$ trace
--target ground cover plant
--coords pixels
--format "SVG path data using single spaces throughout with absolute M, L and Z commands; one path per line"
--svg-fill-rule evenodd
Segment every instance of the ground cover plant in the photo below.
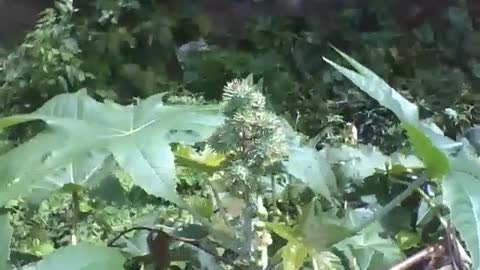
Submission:
M 475 87 L 476 60 L 472 54 L 468 66 L 431 66 L 432 59 L 451 56 L 450 38 L 456 35 L 474 35 L 477 31 L 468 23 L 469 13 L 460 6 L 449 9 L 446 20 L 455 26 L 451 37 L 434 34 L 436 23 L 426 23 L 405 35 L 391 27 L 375 32 L 364 32 L 347 24 L 362 15 L 349 8 L 338 18 L 342 33 L 294 25 L 291 21 L 265 17 L 247 23 L 243 33 L 216 43 L 203 16 L 193 17 L 188 5 L 162 5 L 152 1 L 94 1 L 80 8 L 65 0 L 43 13 L 37 26 L 18 47 L 10 49 L 0 61 L 2 153 L 0 157 L 0 269 L 414 269 L 480 269 L 480 175 L 477 142 L 471 136 L 452 138 L 476 122 Z M 407 55 L 423 58 L 412 64 L 403 58 Z M 406 46 L 413 38 L 419 48 Z M 328 44 L 342 44 L 342 51 Z M 453 94 L 451 87 L 462 90 Z

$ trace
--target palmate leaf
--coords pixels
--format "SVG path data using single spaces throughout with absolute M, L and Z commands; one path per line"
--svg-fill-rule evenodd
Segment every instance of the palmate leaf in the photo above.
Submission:
M 317 150 L 312 147 L 303 146 L 291 146 L 288 160 L 283 163 L 289 174 L 290 174 L 307 185 L 315 192 L 325 197 L 327 200 L 332 201 L 332 193 L 337 192 L 337 185 L 335 176 L 328 162 Z
M 287 240 L 287 244 L 279 250 L 282 260 L 283 269 L 288 270 L 296 270 L 301 269 L 306 258 L 312 252 L 312 248 L 308 247 L 304 242 L 301 236 L 301 232 L 298 230 L 298 226 L 292 227 L 286 225 L 282 223 L 267 223 L 267 228 L 284 239 Z
M 283 161 L 283 164 L 288 173 L 305 184 L 315 192 L 321 195 L 329 201 L 333 200 L 332 194 L 337 193 L 337 183 L 335 177 L 331 168 L 324 156 L 320 153 L 311 145 L 301 143 L 301 138 L 298 133 L 294 130 L 284 118 L 280 118 L 282 125 L 283 133 L 287 139 L 289 146 L 288 160 Z
M 67 185 L 74 189 L 80 186 L 92 188 L 97 186 L 110 176 L 114 168 L 113 160 L 109 158 L 109 153 L 105 151 L 90 151 L 81 156 L 74 158 L 63 167 L 44 177 L 42 181 L 35 181 L 29 188 L 30 192 L 24 197 L 31 203 L 39 203 L 46 198 L 53 192 Z
M 169 144 L 175 142 L 189 144 L 206 139 L 223 120 L 217 106 L 177 105 L 163 105 L 161 94 L 152 96 L 135 104 L 124 106 L 108 101 L 101 103 L 94 100 L 82 90 L 75 93 L 58 95 L 46 103 L 38 110 L 30 114 L 12 116 L 0 119 L 0 128 L 32 120 L 42 120 L 48 124 L 48 128 L 28 142 L 15 148 L 0 157 L 0 171 L 4 177 L 0 181 L 2 188 L 0 192 L 1 203 L 20 195 L 24 195 L 35 181 L 43 180 L 46 176 L 74 161 L 81 160 L 92 151 L 105 151 L 112 155 L 116 162 L 131 175 L 136 184 L 149 193 L 180 204 L 180 200 L 175 191 L 175 182 L 174 157 Z
M 332 212 L 324 212 L 316 211 L 313 207 L 309 207 L 302 218 L 301 227 L 303 240 L 306 245 L 313 248 L 318 252 L 328 251 L 332 246 L 352 235 L 353 230 L 344 222 L 345 221 L 340 219 Z
M 346 239 L 335 245 L 336 248 L 344 252 L 347 257 L 358 266 L 358 269 L 366 270 L 387 269 L 403 259 L 402 253 L 398 246 L 392 240 L 380 237 L 380 233 L 382 232 L 382 228 L 378 222 L 377 222 L 364 229 L 361 233 Z M 359 208 L 348 212 L 348 223 L 350 223 L 352 227 L 355 227 L 362 223 L 374 214 L 370 209 L 363 209 Z
M 82 243 L 75 246 L 70 246 L 59 249 L 38 262 L 22 267 L 21 270 L 63 270 L 67 265 L 69 270 L 120 270 L 124 269 L 123 265 L 126 259 L 117 249 L 85 243 Z

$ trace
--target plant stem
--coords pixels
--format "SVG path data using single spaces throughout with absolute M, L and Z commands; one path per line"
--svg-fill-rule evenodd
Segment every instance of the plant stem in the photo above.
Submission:
M 212 191 L 215 200 L 221 216 L 226 225 L 228 224 L 228 221 L 226 213 L 221 201 L 220 197 L 218 193 L 213 185 L 210 181 L 207 181 L 208 185 Z
M 275 178 L 272 174 L 271 176 L 271 181 L 272 195 L 272 199 L 273 209 L 275 212 L 278 208 L 277 209 L 276 195 L 276 191 Z
M 361 231 L 376 221 L 382 218 L 392 210 L 399 204 L 402 202 L 409 196 L 426 181 L 426 176 L 421 176 L 412 183 L 408 185 L 406 189 L 381 209 L 375 212 L 372 217 L 362 224 L 357 227 L 354 231 L 355 234 Z
M 72 229 L 71 242 L 72 246 L 77 244 L 77 239 L 79 218 L 80 212 L 78 191 L 73 191 L 72 194 Z
M 438 205 L 420 188 L 416 188 L 416 190 L 432 209 L 434 213 L 439 220 L 440 223 L 444 229 L 448 234 L 451 229 L 449 223 L 441 214 L 438 210 Z M 455 236 L 455 244 L 457 247 L 459 252 L 462 259 L 463 260 L 468 263 L 471 264 L 471 259 L 457 238 Z M 394 178 L 390 178 L 391 181 L 397 183 L 402 184 L 407 186 L 411 185 L 410 183 L 397 179 Z
M 243 212 L 244 214 L 244 225 L 243 223 L 244 241 L 245 241 L 242 254 L 244 254 L 245 258 L 249 261 L 251 257 L 252 253 L 253 235 L 254 234 L 253 221 L 252 215 L 254 205 L 253 204 L 251 197 L 250 191 L 246 191 L 248 192 L 245 192 L 245 200 L 246 206 Z

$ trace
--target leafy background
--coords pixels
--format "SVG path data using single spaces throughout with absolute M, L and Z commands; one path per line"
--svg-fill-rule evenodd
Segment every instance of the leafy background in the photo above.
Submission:
M 278 208 L 283 217 L 267 226 L 275 233 L 274 242 L 284 262 L 284 269 L 308 268 L 320 269 L 385 269 L 439 239 L 443 232 L 440 220 L 420 192 L 416 192 L 359 235 L 346 238 L 344 223 L 354 228 L 398 195 L 425 166 L 430 177 L 443 175 L 448 165 L 453 168 L 441 184 L 430 183 L 436 199 L 450 208 L 452 221 L 459 231 L 476 268 L 479 263 L 479 222 L 471 219 L 478 211 L 478 173 L 462 159 L 444 160 L 431 156 L 441 156 L 412 121 L 396 109 L 388 99 L 381 99 L 369 85 L 359 85 L 359 76 L 331 66 L 323 57 L 340 64 L 345 63 L 331 45 L 343 51 L 376 74 L 406 99 L 400 102 L 400 108 L 418 107 L 420 117 L 436 124 L 446 137 L 455 140 L 479 120 L 479 33 L 475 2 L 460 3 L 420 1 L 417 13 L 410 13 L 415 1 L 405 1 L 400 5 L 384 1 L 327 1 L 297 9 L 280 4 L 225 1 L 173 1 L 97 0 L 75 3 L 75 9 L 69 1 L 58 1 L 43 12 L 35 28 L 22 38 L 1 34 L 0 89 L 2 120 L 1 197 L 5 214 L 0 217 L 0 256 L 19 266 L 46 257 L 34 269 L 47 269 L 50 260 L 74 260 L 93 253 L 106 261 L 92 261 L 94 267 L 124 264 L 124 256 L 110 249 L 95 250 L 86 243 L 105 243 L 123 230 L 134 226 L 160 224 L 175 228 L 190 223 L 192 218 L 171 203 L 191 204 L 203 217 L 211 217 L 215 211 L 211 197 L 204 188 L 210 176 L 205 167 L 216 163 L 211 156 L 196 157 L 180 146 L 171 150 L 169 144 L 202 142 L 220 120 L 216 112 L 226 82 L 253 74 L 254 80 L 262 82 L 269 109 L 287 120 L 293 130 L 309 138 L 308 144 L 294 146 L 286 166 L 289 175 L 301 181 L 281 187 Z M 127 239 L 122 252 L 129 254 L 128 269 L 139 269 L 141 258 L 149 252 L 140 234 Z M 121 138 L 104 126 L 128 133 L 130 118 L 136 118 L 135 128 L 156 118 L 170 120 Z M 185 269 L 192 267 L 180 254 L 188 254 L 180 247 L 174 247 L 174 267 Z M 308 211 L 312 198 L 321 198 L 323 211 L 316 213 Z M 72 243 L 72 230 L 81 243 L 77 249 L 53 251 Z M 173 165 L 184 157 L 202 170 Z M 382 90 L 384 85 L 364 71 L 356 71 Z M 327 209 L 349 205 L 341 219 Z M 233 199 L 223 198 L 228 210 L 234 212 L 239 203 Z M 151 184 L 152 180 L 177 189 L 175 194 Z M 102 161 L 108 168 L 119 166 L 113 176 L 98 168 Z M 119 164 L 104 159 L 106 144 Z M 165 99 L 165 106 L 158 108 L 148 104 Z M 298 240 L 300 234 L 314 240 L 310 244 Z M 148 156 L 145 163 L 139 164 L 138 152 Z M 311 235 L 320 231 L 337 232 L 330 235 Z M 7 180 L 21 178 L 20 182 L 9 186 Z M 97 103 L 105 98 L 113 100 L 115 104 Z M 385 171 L 385 163 L 392 163 L 391 171 Z M 279 180 L 290 181 L 285 175 L 278 175 Z M 30 139 L 47 125 L 46 131 Z M 439 143 L 430 137 L 434 146 L 441 148 Z M 91 152 L 81 153 L 86 144 Z M 351 258 L 367 258 L 352 263 Z M 308 163 L 313 170 L 302 170 Z M 78 265 L 79 270 L 93 265 Z M 172 130 L 185 131 L 171 135 Z M 19 194 L 29 194 L 16 200 Z

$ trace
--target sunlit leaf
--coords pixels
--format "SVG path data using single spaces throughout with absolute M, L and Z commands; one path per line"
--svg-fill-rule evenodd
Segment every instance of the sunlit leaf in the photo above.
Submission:
M 214 213 L 214 209 L 215 211 L 213 200 L 210 198 L 206 198 L 198 196 L 194 196 L 187 198 L 187 201 L 190 206 L 199 214 L 206 218 L 210 218 Z
M 337 147 L 327 147 L 321 150 L 329 164 L 335 165 L 335 171 L 344 178 L 345 178 L 358 183 L 362 182 L 365 178 L 374 174 L 379 170 L 385 170 L 390 161 L 389 157 L 380 152 L 376 147 L 365 145 L 359 145 L 355 147 L 344 145 Z
M 438 179 L 445 175 L 449 170 L 449 162 L 445 154 L 432 144 L 431 140 L 423 133 L 414 126 L 407 123 L 403 123 L 403 126 L 406 131 L 410 141 L 417 154 L 422 160 L 426 167 L 427 175 L 432 179 Z
M 285 224 L 276 222 L 278 223 L 268 223 L 266 224 L 267 228 L 268 228 L 281 237 L 291 242 L 298 241 L 298 236 L 299 236 L 298 232 L 295 231 L 295 229 Z
M 296 270 L 300 269 L 303 265 L 304 261 L 308 255 L 308 251 L 304 245 L 300 242 L 294 241 L 289 241 L 282 249 L 282 255 L 283 269 L 286 270 Z
M 402 250 L 407 250 L 416 247 L 420 244 L 421 240 L 421 239 L 418 233 L 402 230 L 395 235 L 395 238 L 399 246 Z
M 173 105 L 162 104 L 163 95 L 154 95 L 133 105 L 124 106 L 108 101 L 100 103 L 92 99 L 83 90 L 72 94 L 57 95 L 32 114 L 18 115 L 0 119 L 0 128 L 27 121 L 40 119 L 48 123 L 48 129 L 31 140 L 0 157 L 0 171 L 4 175 L 1 196 L 3 201 L 22 195 L 37 181 L 43 180 L 46 175 L 64 166 L 73 159 L 82 158 L 87 153 L 94 150 L 103 150 L 112 154 L 116 162 L 131 175 L 137 185 L 149 193 L 177 203 L 181 201 L 175 191 L 175 182 L 174 157 L 169 144 L 175 142 L 188 144 L 205 140 L 223 120 L 217 106 Z
M 328 251 L 326 251 L 322 252 L 316 253 L 312 255 L 312 262 L 315 266 L 313 267 L 317 267 L 313 269 L 324 270 L 341 270 L 345 269 L 342 264 L 342 262 L 339 257 L 334 254 L 333 253 Z
M 180 165 L 199 170 L 209 172 L 213 172 L 220 169 L 220 166 L 225 159 L 225 155 L 215 153 L 212 149 L 208 148 L 199 153 L 195 151 L 192 147 L 184 145 L 179 145 L 174 151 L 176 162 Z
M 334 194 L 337 190 L 336 180 L 332 170 L 326 159 L 315 149 L 312 147 L 299 147 L 291 147 L 288 160 L 284 164 L 288 172 L 311 188 L 314 191 L 323 196 L 330 201 L 332 201 L 332 191 Z

